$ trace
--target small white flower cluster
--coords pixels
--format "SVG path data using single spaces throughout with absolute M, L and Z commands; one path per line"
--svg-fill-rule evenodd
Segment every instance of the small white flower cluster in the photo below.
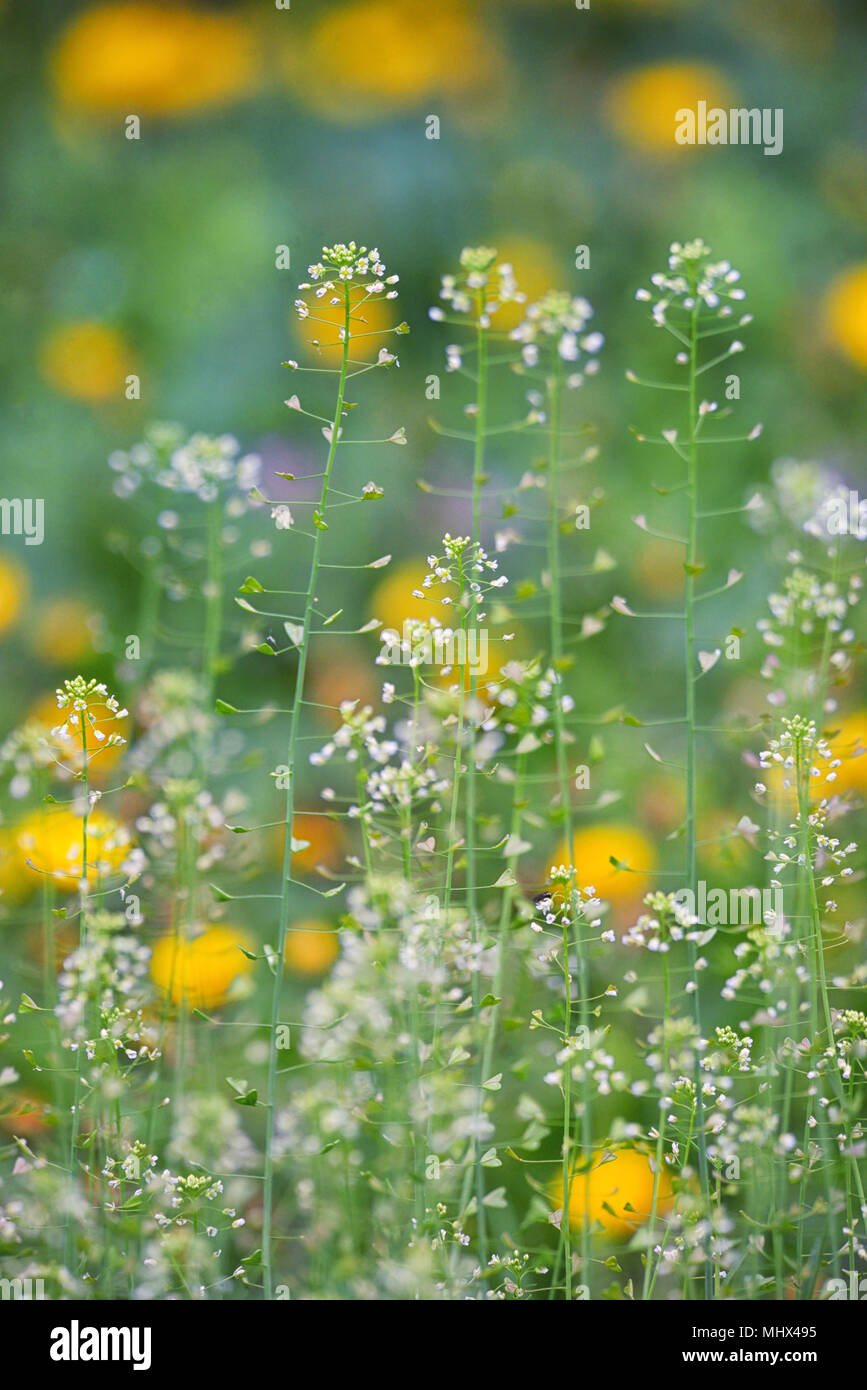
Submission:
M 715 1028 L 715 1040 L 709 1043 L 709 1048 L 701 1058 L 700 1065 L 705 1071 L 719 1071 L 727 1067 L 742 1073 L 749 1073 L 753 1070 L 752 1051 L 755 1042 L 750 1035 L 742 1035 L 729 1026 Z
M 506 303 L 524 303 L 526 297 L 518 288 L 512 265 L 507 262 L 498 263 L 496 249 L 483 246 L 463 249 L 460 259 L 461 272 L 442 276 L 439 296 L 453 314 L 467 317 L 474 316 L 477 323 L 484 328 L 489 327 L 493 315 Z M 460 349 L 452 344 L 447 350 L 449 370 L 456 370 L 460 365 Z M 440 306 L 429 309 L 429 317 L 434 321 L 446 321 L 446 313 Z
M 253 1170 L 256 1165 L 256 1149 L 242 1128 L 238 1107 L 218 1094 L 209 1093 L 182 1095 L 172 1106 L 172 1128 L 168 1154 L 173 1161 L 190 1166 L 197 1164 L 213 1171 L 236 1173 L 245 1170 Z
M 859 574 L 852 572 L 844 586 L 832 579 L 822 579 L 800 565 L 801 553 L 794 551 L 789 558 L 796 567 L 784 578 L 783 593 L 772 593 L 768 600 L 772 617 L 758 620 L 757 627 L 765 644 L 771 649 L 761 668 L 762 679 L 777 683 L 785 665 L 776 651 L 802 636 L 814 637 L 824 629 L 835 638 L 827 660 L 835 680 L 839 681 L 851 669 L 856 635 L 853 627 L 845 625 L 851 609 L 859 602 L 864 582 Z M 771 705 L 784 705 L 787 697 L 784 689 L 778 687 L 766 697 Z
M 36 777 L 53 764 L 57 772 L 56 752 L 46 742 L 44 725 L 37 719 L 30 719 L 18 729 L 11 732 L 0 747 L 0 770 L 5 778 L 8 773 L 8 793 L 13 800 L 23 800 L 30 794 Z
M 821 876 L 821 887 L 828 888 L 839 879 L 853 878 L 854 870 L 847 862 L 858 850 L 857 842 L 852 841 L 844 845 L 840 839 L 825 832 L 828 810 L 824 802 L 809 812 L 807 820 L 811 830 L 812 869 Z M 796 869 L 804 867 L 805 859 L 799 835 L 799 822 L 794 822 L 788 833 L 771 830 L 767 834 L 771 844 L 780 843 L 782 847 L 779 851 L 771 848 L 765 857 L 774 867 L 773 887 L 781 887 L 782 874 L 790 866 Z M 830 899 L 824 903 L 825 912 L 834 913 L 837 908 L 836 902 Z
M 700 925 L 700 920 L 675 893 L 654 892 L 645 896 L 644 903 L 652 911 L 641 915 L 637 921 L 622 938 L 622 944 L 646 948 L 652 952 L 666 953 L 670 950 L 671 944 L 686 939 L 691 928 Z
M 538 896 L 534 905 L 542 923 L 530 922 L 531 928 L 538 933 L 549 927 L 568 932 L 577 920 L 596 930 L 602 925 L 601 917 L 602 903 L 593 885 L 577 886 L 575 866 L 569 864 L 553 865 L 549 872 L 549 881 L 554 891 Z
M 571 695 L 562 692 L 563 676 L 551 667 L 542 669 L 537 661 L 525 662 L 514 660 L 508 662 L 499 669 L 496 679 L 486 684 L 484 694 L 490 705 L 481 725 L 485 732 L 500 730 L 507 735 L 520 737 L 517 752 L 530 752 L 544 743 L 552 743 L 554 736 L 554 715 L 557 702 L 564 713 L 570 713 L 574 708 L 574 701 Z
M 144 440 L 127 451 L 115 451 L 109 458 L 109 466 L 119 475 L 114 487 L 115 494 L 123 498 L 130 496 L 146 477 L 171 492 L 196 495 L 202 502 L 212 502 L 225 490 L 240 494 L 232 499 L 232 513 L 236 516 L 243 513 L 246 494 L 259 483 L 262 464 L 257 454 L 242 455 L 239 441 L 230 434 L 213 437 L 199 431 L 186 438 L 186 433 L 179 425 L 159 424 L 149 429 Z M 167 513 L 161 522 L 166 530 L 177 524 L 173 513 Z
M 388 276 L 378 248 L 369 249 L 351 241 L 322 247 L 322 260 L 307 267 L 311 282 L 301 282 L 299 289 L 314 289 L 319 299 L 337 287 L 336 282 L 347 283 L 355 282 L 371 296 L 385 292 L 387 298 L 397 298 L 397 290 L 386 291 L 386 286 L 397 284 L 400 278 L 396 275 Z
M 446 593 L 437 600 L 444 606 L 452 606 L 456 603 L 468 609 L 479 609 L 489 591 L 502 588 L 508 583 L 508 576 L 499 573 L 499 561 L 490 558 L 486 550 L 468 537 L 455 536 L 447 532 L 443 538 L 443 556 L 427 556 L 428 571 L 423 580 L 421 589 L 414 591 L 414 597 L 426 597 L 425 591 L 451 587 L 458 589 L 457 595 Z M 481 620 L 487 615 L 477 610 L 474 619 Z M 491 572 L 497 575 L 492 579 L 487 577 Z M 472 576 L 482 576 L 481 580 Z
M 128 710 L 121 707 L 116 697 L 108 693 L 106 685 L 94 679 L 86 680 L 80 675 L 66 681 L 56 692 L 58 709 L 68 711 L 66 720 L 51 730 L 52 736 L 64 741 L 81 738 L 81 723 L 85 724 L 85 737 L 91 733 L 96 743 L 90 746 L 88 752 L 96 752 L 103 747 L 114 747 L 123 745 L 127 742 L 120 734 L 113 732 L 107 736 L 99 727 L 100 723 L 128 717 Z
M 143 1011 L 151 1003 L 152 992 L 149 980 L 150 947 L 128 931 L 128 924 L 123 914 L 93 913 L 88 923 L 88 939 L 65 959 L 58 980 L 58 1001 L 55 1009 L 64 1037 L 64 1046 L 75 1049 L 82 1043 L 90 1060 L 100 1052 L 103 1062 L 115 1052 L 125 1055 L 127 1061 L 150 1060 L 157 1056 L 156 1034 L 152 1023 L 146 1023 Z M 99 1017 L 87 1020 L 89 1001 Z M 93 1031 L 89 1037 L 86 1032 L 88 1025 Z
M 163 786 L 163 799 L 153 803 L 136 821 L 136 829 L 147 852 L 148 859 L 155 865 L 167 860 L 169 866 L 176 866 L 182 853 L 195 852 L 195 869 L 201 874 L 210 871 L 227 856 L 225 833 L 227 821 L 245 810 L 247 799 L 240 791 L 228 789 L 220 801 L 193 779 L 167 778 Z
M 670 248 L 668 273 L 658 272 L 651 276 L 652 290 L 643 288 L 636 291 L 635 299 L 651 303 L 653 319 L 660 327 L 666 323 L 669 310 L 674 307 L 688 312 L 710 310 L 719 318 L 730 318 L 734 312 L 733 304 L 743 300 L 746 292 L 738 285 L 741 274 L 726 261 L 712 262 L 710 250 L 700 238 L 683 244 L 674 241 Z M 742 315 L 737 324 L 742 327 L 751 321 L 752 315 Z
M 784 522 L 801 529 L 809 529 L 806 524 L 815 517 L 826 495 L 833 485 L 833 479 L 822 463 L 784 458 L 774 461 L 771 470 L 771 486 L 752 490 L 746 509 L 746 519 L 751 528 L 761 533 L 768 533 Z
M 593 314 L 593 308 L 586 299 L 572 296 L 563 291 L 551 291 L 527 308 L 524 320 L 511 332 L 510 337 L 521 345 L 521 354 L 525 367 L 534 368 L 548 355 L 554 354 L 564 362 L 574 364 L 580 361 L 582 352 L 588 355 L 582 372 L 572 372 L 566 379 L 566 385 L 573 389 L 581 386 L 585 376 L 598 372 L 599 364 L 596 355 L 604 344 L 604 336 L 600 332 L 583 333 Z
M 788 790 L 796 786 L 799 773 L 807 778 L 832 782 L 836 780 L 837 770 L 841 765 L 841 759 L 835 755 L 828 741 L 818 735 L 815 722 L 798 715 L 783 717 L 780 735 L 770 740 L 768 747 L 759 753 L 759 764 L 762 769 L 782 768 L 784 775 L 784 788 Z M 766 790 L 764 783 L 758 783 L 755 790 L 762 795 Z
M 825 491 L 813 513 L 803 524 L 803 530 L 812 536 L 825 542 L 838 540 L 843 534 L 859 541 L 867 541 L 867 498 L 861 499 L 855 491 L 841 484 Z

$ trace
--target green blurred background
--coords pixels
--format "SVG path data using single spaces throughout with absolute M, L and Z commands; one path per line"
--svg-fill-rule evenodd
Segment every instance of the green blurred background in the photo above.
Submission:
M 138 609 L 138 577 L 110 537 L 153 527 L 142 493 L 129 503 L 114 498 L 106 456 L 140 438 L 148 421 L 168 418 L 211 433 L 230 431 L 272 468 L 314 472 L 320 437 L 283 405 L 294 385 L 280 362 L 304 355 L 292 309 L 295 285 L 323 242 L 352 238 L 376 245 L 401 280 L 400 314 L 411 324 L 399 371 L 366 392 L 363 431 L 374 438 L 406 425 L 407 450 L 353 450 L 355 477 L 384 484 L 386 500 L 352 515 L 341 543 L 352 560 L 392 552 L 399 562 L 429 553 L 444 529 L 462 527 L 461 507 L 419 493 L 417 479 L 466 480 L 468 454 L 431 431 L 429 413 L 459 422 L 467 383 L 443 375 L 443 401 L 431 404 L 424 391 L 451 333 L 427 321 L 439 281 L 468 242 L 496 245 L 532 298 L 553 284 L 590 297 L 606 340 L 602 373 L 579 394 L 575 416 L 597 422 L 599 459 L 586 469 L 586 493 L 604 489 L 587 547 L 610 550 L 618 569 L 569 589 L 570 617 L 623 593 L 659 607 L 676 606 L 682 577 L 677 551 L 634 530 L 629 517 L 640 512 L 673 529 L 649 481 L 674 476 L 668 456 L 637 445 L 626 427 L 672 425 L 671 399 L 641 392 L 623 379 L 628 365 L 651 378 L 671 374 L 671 350 L 633 298 L 675 239 L 699 235 L 741 270 L 754 325 L 745 331 L 737 434 L 763 420 L 761 440 L 706 455 L 702 505 L 739 505 L 778 457 L 822 458 L 855 486 L 862 477 L 867 322 L 864 31 L 859 5 L 802 0 L 698 5 L 687 0 L 594 0 L 585 12 L 569 1 L 296 0 L 286 11 L 273 4 L 7 3 L 3 8 L 4 197 L 0 233 L 3 403 L 0 445 L 3 495 L 45 497 L 47 535 L 41 550 L 0 540 L 0 656 L 4 669 L 0 724 L 8 729 L 72 668 L 109 675 Z M 680 632 L 615 624 L 583 652 L 575 691 L 582 711 L 638 701 L 648 718 L 679 705 Z M 748 632 L 740 668 L 720 673 L 710 703 L 762 707 L 751 683 L 762 654 L 753 625 L 777 576 L 773 552 L 736 516 L 716 526 L 704 545 L 707 564 L 749 572 L 717 623 Z M 785 109 L 784 153 L 774 158 L 753 147 L 680 148 L 673 142 L 674 110 L 697 101 Z M 627 794 L 631 818 L 659 831 L 678 823 L 678 798 L 648 764 L 631 762 L 637 731 L 617 729 L 606 783 Z M 375 643 L 346 647 L 345 696 L 364 678 L 375 693 Z M 739 799 L 751 776 L 732 756 L 710 777 L 711 800 Z M 517 480 L 534 452 L 526 438 L 490 454 L 495 480 Z M 506 373 L 494 401 L 499 420 L 520 414 L 521 398 Z M 227 699 L 254 673 L 274 683 L 257 657 L 224 683 Z M 368 617 L 371 600 L 356 580 L 343 598 L 353 616 Z M 267 584 L 286 574 L 284 552 L 254 570 Z M 533 571 L 535 556 L 518 551 L 504 566 L 516 578 Z M 128 373 L 141 376 L 141 401 L 124 399 Z M 590 246 L 590 269 L 575 270 L 574 247 Z M 276 269 L 275 249 L 290 247 L 291 270 Z M 141 139 L 125 138 L 127 116 L 140 117 Z M 440 118 L 440 139 L 426 139 L 428 116 Z

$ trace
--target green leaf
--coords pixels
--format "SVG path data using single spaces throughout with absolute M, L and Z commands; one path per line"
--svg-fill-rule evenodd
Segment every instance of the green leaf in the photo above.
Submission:
M 258 645 L 253 649 L 262 654 L 266 654 L 270 656 L 274 656 L 276 655 L 274 647 L 265 641 L 264 643 Z
M 502 1087 L 502 1073 L 498 1073 L 486 1081 L 482 1083 L 482 1089 L 489 1091 L 499 1091 Z
M 502 1000 L 489 993 L 484 996 L 484 997 L 480 1002 L 479 1008 L 484 1008 L 497 1005 L 502 1002 Z
M 241 593 L 264 593 L 265 589 L 255 577 L 247 576 L 237 592 Z
M 233 1098 L 237 1103 L 251 1107 L 257 1105 L 258 1093 L 255 1089 L 248 1090 L 246 1081 L 226 1076 L 225 1080 L 236 1094 Z
M 22 992 L 19 1008 L 21 1012 L 41 1012 L 46 1010 L 41 1009 L 28 994 Z
M 328 524 L 324 519 L 319 509 L 314 509 L 313 516 L 313 523 L 315 528 L 323 531 L 328 529 Z
M 239 714 L 240 712 L 237 708 L 225 701 L 217 699 L 215 703 L 215 707 L 216 713 L 223 715 L 230 715 Z

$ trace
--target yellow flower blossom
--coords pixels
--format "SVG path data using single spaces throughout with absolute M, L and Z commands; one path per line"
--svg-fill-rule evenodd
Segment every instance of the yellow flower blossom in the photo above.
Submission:
M 132 355 L 124 338 L 111 326 L 96 322 L 78 322 L 57 326 L 40 345 L 39 368 L 46 381 L 62 394 L 94 404 L 111 398 L 122 399 L 126 376 L 134 370 Z
M 324 974 L 334 962 L 339 954 L 338 935 L 332 923 L 316 919 L 303 921 L 289 928 L 284 949 L 284 960 L 291 970 L 302 976 L 314 976 Z
M 862 369 L 867 369 L 867 263 L 850 268 L 837 278 L 830 287 L 825 297 L 824 306 L 828 335 L 833 344 Z
M 12 628 L 21 613 L 29 592 L 29 580 L 26 570 L 15 561 L 5 557 L 0 557 L 0 635 Z
M 64 30 L 53 55 L 51 72 L 58 97 L 64 105 L 101 117 L 134 114 L 140 116 L 175 116 L 225 105 L 245 96 L 255 85 L 258 66 L 254 34 L 247 16 L 211 12 L 182 5 L 165 5 L 137 0 L 130 3 L 101 4 L 80 14 Z
M 673 157 L 680 156 L 685 148 L 675 142 L 676 112 L 683 108 L 696 109 L 698 100 L 706 100 L 708 108 L 719 107 L 728 110 L 734 103 L 734 94 L 725 75 L 710 65 L 681 61 L 638 68 L 624 73 L 613 82 L 606 101 L 606 112 L 611 125 L 624 143 L 640 152 Z
M 640 900 L 650 887 L 650 874 L 654 865 L 653 847 L 643 832 L 627 824 L 612 823 L 580 829 L 574 834 L 571 861 L 576 867 L 580 885 L 594 887 L 599 897 L 615 905 L 628 905 Z M 567 847 L 563 841 L 551 866 L 571 862 Z M 609 862 L 612 856 L 629 868 L 632 872 L 617 869 Z
M 591 1223 L 601 1225 L 610 1236 L 626 1238 L 649 1219 L 652 1208 L 654 1177 L 647 1155 L 635 1149 L 619 1149 L 612 1160 L 603 1163 L 603 1151 L 595 1152 L 589 1172 L 575 1175 L 570 1186 L 569 1203 L 569 1223 L 573 1230 L 582 1230 L 586 1213 Z M 657 1214 L 663 1214 L 671 1208 L 672 1188 L 668 1172 L 663 1168 L 659 1175 Z M 556 1208 L 563 1208 L 563 1184 L 559 1179 L 550 1185 L 550 1198 Z
M 28 634 L 31 648 L 46 663 L 65 667 L 79 664 L 93 656 L 93 608 L 78 598 L 62 597 L 49 600 L 39 606 L 34 623 Z
M 0 881 L 10 897 L 23 896 L 37 888 L 43 874 L 51 874 L 56 885 L 63 891 L 73 891 L 81 880 L 83 819 L 67 810 L 46 809 L 30 813 L 6 832 L 6 844 L 10 857 L 0 865 Z M 92 887 L 105 876 L 117 872 L 128 854 L 132 843 L 129 831 L 104 812 L 95 809 L 88 818 L 87 869 L 88 884 Z
M 166 993 L 174 1004 L 186 1003 L 188 1007 L 207 1009 L 223 1002 L 235 981 L 250 971 L 250 962 L 239 947 L 249 948 L 250 943 L 245 935 L 228 926 L 210 926 L 198 936 L 166 935 L 155 943 L 151 960 L 151 975 L 158 987 Z
M 857 792 L 863 794 L 867 789 L 867 709 L 860 709 L 841 716 L 834 716 L 831 721 L 835 732 L 833 737 L 829 739 L 834 755 L 842 760 L 834 784 L 822 783 L 821 795 L 846 792 Z
M 423 0 L 355 0 L 328 10 L 316 19 L 300 44 L 294 34 L 284 62 L 288 80 L 301 99 L 321 115 L 338 122 L 354 124 L 413 107 L 434 95 L 459 96 L 474 95 L 488 90 L 502 71 L 503 59 L 494 39 L 468 5 L 455 0 L 440 0 L 432 7 Z

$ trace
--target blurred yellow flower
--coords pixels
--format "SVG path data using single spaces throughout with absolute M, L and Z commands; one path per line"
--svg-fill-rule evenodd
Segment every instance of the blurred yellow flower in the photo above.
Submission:
M 5 632 L 14 625 L 26 601 L 29 591 L 29 579 L 26 570 L 13 560 L 0 556 L 0 634 Z
M 83 820 L 67 810 L 45 809 L 28 814 L 5 834 L 11 858 L 0 871 L 5 879 L 3 886 L 11 897 L 20 896 L 37 889 L 41 874 L 52 874 L 55 884 L 65 891 L 75 890 L 81 878 Z M 104 812 L 95 810 L 88 819 L 87 880 L 92 887 L 103 876 L 117 871 L 127 856 L 132 843 L 129 831 Z
M 27 881 L 27 871 L 15 845 L 12 829 L 4 827 L 0 832 L 0 898 L 15 901 L 27 895 L 29 885 Z
M 842 760 L 834 784 L 822 783 L 822 795 L 828 795 L 829 789 L 833 792 L 867 792 L 867 709 L 860 709 L 840 717 L 835 717 L 832 722 L 836 732 L 830 741 L 834 754 Z
M 62 394 L 92 403 L 97 403 L 113 397 L 121 400 L 126 376 L 134 370 L 132 355 L 124 338 L 113 327 L 97 322 L 78 322 L 57 326 L 43 342 L 39 354 L 39 368 L 46 381 Z
M 249 19 L 241 15 L 217 14 L 180 5 L 135 2 L 98 5 L 77 16 L 64 31 L 52 59 L 51 72 L 57 94 L 64 104 L 99 116 L 136 115 L 171 116 L 230 103 L 244 96 L 254 85 L 258 63 Z
M 503 60 L 494 39 L 467 5 L 457 0 L 439 0 L 433 7 L 424 0 L 355 0 L 327 11 L 314 22 L 301 44 L 294 37 L 285 59 L 287 78 L 300 98 L 320 114 L 334 120 L 353 124 L 416 105 L 434 94 L 459 96 L 487 91 L 502 72 Z
M 689 62 L 674 62 L 637 68 L 623 74 L 612 83 L 606 101 L 607 116 L 617 135 L 628 145 L 642 152 L 674 156 L 691 147 L 678 145 L 675 140 L 675 113 L 682 108 L 695 108 L 698 100 L 705 100 L 708 106 L 729 109 L 734 103 L 734 94 L 725 75 L 712 66 Z
M 401 561 L 391 566 L 373 590 L 369 605 L 371 615 L 380 619 L 384 627 L 400 631 L 405 620 L 410 619 L 427 622 L 434 616 L 440 616 L 439 606 L 429 598 L 415 597 L 415 591 L 420 591 L 424 579 L 429 570 L 426 559 L 420 557 Z
M 639 830 L 627 824 L 613 823 L 581 829 L 574 834 L 571 861 L 576 867 L 578 881 L 581 886 L 592 886 L 601 898 L 615 905 L 627 905 L 639 900 L 649 888 L 649 877 L 654 865 L 653 847 L 647 837 Z M 570 857 L 564 840 L 549 867 L 570 862 Z M 617 869 L 609 862 L 612 856 L 629 868 L 632 872 Z
M 79 664 L 93 655 L 92 608 L 80 599 L 63 597 L 49 600 L 39 606 L 34 623 L 28 633 L 31 648 L 46 664 L 67 666 Z
M 209 1008 L 222 1003 L 236 979 L 249 972 L 251 963 L 238 947 L 250 948 L 247 936 L 227 926 L 211 926 L 198 936 L 168 935 L 159 939 L 154 946 L 151 961 L 151 976 L 176 1006 L 183 1001 L 190 1007 Z
M 626 1238 L 649 1219 L 652 1211 L 654 1176 L 647 1154 L 631 1149 L 619 1149 L 612 1161 L 602 1162 L 604 1150 L 593 1155 L 593 1165 L 588 1173 L 575 1175 L 570 1186 L 569 1201 L 569 1223 L 573 1230 L 583 1228 L 586 1213 L 591 1223 L 599 1223 L 610 1236 Z M 659 1176 L 657 1206 L 657 1215 L 664 1215 L 670 1208 L 672 1201 L 672 1188 L 668 1173 L 663 1167 Z M 557 1209 L 563 1206 L 563 1182 L 558 1179 L 550 1184 L 550 1198 Z
M 338 935 L 332 923 L 313 919 L 302 922 L 288 930 L 284 952 L 284 961 L 297 974 L 305 976 L 321 975 L 327 971 L 339 955 Z
M 835 280 L 826 293 L 824 304 L 828 335 L 835 346 L 848 356 L 857 366 L 867 370 L 867 263 L 850 268 Z

